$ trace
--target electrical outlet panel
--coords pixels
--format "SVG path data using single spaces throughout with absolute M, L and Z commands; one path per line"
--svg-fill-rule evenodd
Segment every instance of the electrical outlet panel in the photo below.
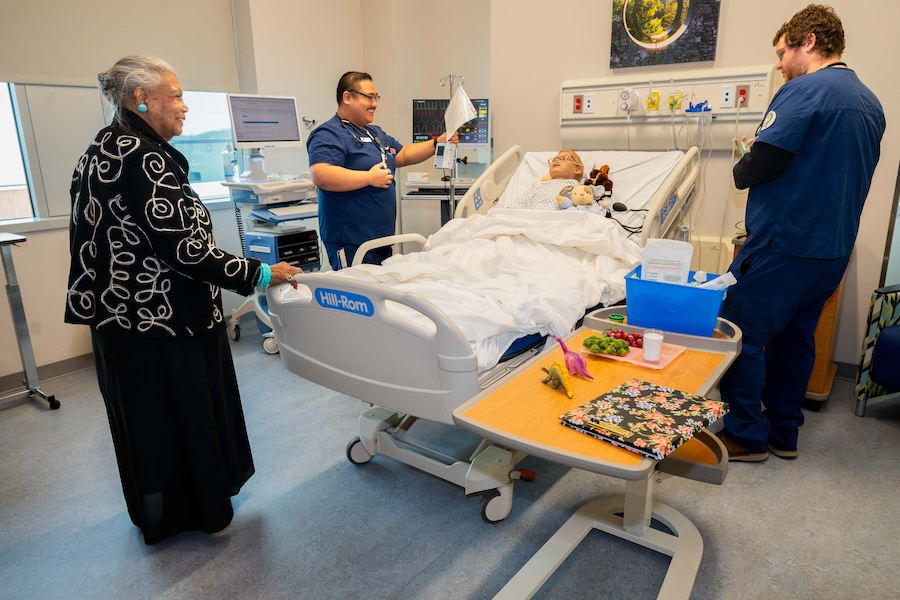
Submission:
M 735 108 L 736 85 L 722 85 L 719 106 L 721 108 Z
M 736 101 L 739 105 L 742 110 L 748 108 L 749 104 L 750 86 L 741 84 L 737 86 L 736 91 L 737 96 Z
M 583 111 L 583 103 L 584 97 L 580 94 L 576 94 L 573 98 L 573 114 L 581 114 Z
M 583 99 L 583 113 L 588 114 L 594 113 L 594 94 L 584 94 Z

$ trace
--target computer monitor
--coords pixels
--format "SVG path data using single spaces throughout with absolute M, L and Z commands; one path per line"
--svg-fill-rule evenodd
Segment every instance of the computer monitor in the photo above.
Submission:
M 437 137 L 445 131 L 444 114 L 449 104 L 449 99 L 414 99 L 412 109 L 412 134 L 413 142 L 426 141 Z M 478 113 L 476 118 L 460 127 L 459 132 L 459 149 L 482 149 L 489 148 L 491 140 L 490 131 L 489 99 L 470 99 Z
M 274 147 L 303 147 L 301 136 L 298 113 L 295 97 L 266 96 L 242 94 L 227 94 L 232 129 L 236 148 L 241 149 L 250 149 Z

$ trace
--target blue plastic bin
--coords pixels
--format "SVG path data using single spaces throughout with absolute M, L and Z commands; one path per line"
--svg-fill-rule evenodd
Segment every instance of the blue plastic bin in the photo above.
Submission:
M 658 329 L 671 332 L 712 337 L 725 295 L 726 290 L 708 290 L 686 285 L 641 280 L 641 266 L 639 265 L 626 276 L 626 293 L 627 321 L 629 325 Z M 689 280 L 693 280 L 694 271 L 690 271 Z M 719 275 L 709 274 L 709 281 Z

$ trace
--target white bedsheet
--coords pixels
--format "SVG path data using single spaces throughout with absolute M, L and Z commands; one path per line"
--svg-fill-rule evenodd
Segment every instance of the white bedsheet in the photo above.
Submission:
M 334 272 L 334 276 L 354 278 L 387 285 L 422 296 L 438 306 L 460 329 L 475 349 L 481 371 L 494 366 L 513 341 L 526 334 L 563 335 L 569 333 L 588 307 L 620 301 L 625 295 L 624 275 L 640 261 L 641 251 L 637 243 L 628 239 L 620 227 L 603 216 L 577 211 L 528 211 L 496 208 L 488 214 L 453 220 L 429 238 L 425 251 L 392 257 L 382 265 L 361 265 Z M 408 307 L 398 307 L 398 314 L 417 322 Z M 425 318 L 415 313 L 423 326 L 434 328 Z

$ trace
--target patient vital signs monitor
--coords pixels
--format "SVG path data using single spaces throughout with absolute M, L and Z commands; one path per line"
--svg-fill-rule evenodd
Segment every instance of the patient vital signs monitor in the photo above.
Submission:
M 227 99 L 236 149 L 252 149 L 268 147 L 302 147 L 302 142 L 296 100 L 292 97 L 286 97 L 228 94 Z
M 449 104 L 449 99 L 414 99 L 412 109 L 412 136 L 413 142 L 426 141 L 437 137 L 445 131 L 444 114 Z M 477 112 L 477 117 L 459 128 L 459 149 L 486 149 L 490 147 L 490 126 L 489 103 L 488 99 L 470 99 Z

